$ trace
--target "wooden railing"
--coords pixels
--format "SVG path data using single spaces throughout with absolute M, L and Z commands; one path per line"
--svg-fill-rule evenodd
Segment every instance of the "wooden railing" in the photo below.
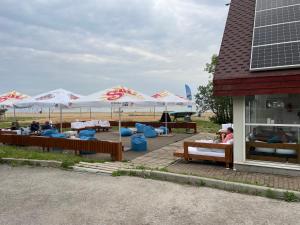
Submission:
M 111 155 L 112 160 L 117 161 L 121 161 L 123 157 L 122 148 L 122 143 L 118 142 L 91 140 L 86 141 L 86 140 L 69 139 L 61 138 L 54 138 L 38 136 L 12 135 L 14 134 L 0 134 L 0 143 L 12 145 L 23 146 L 34 146 L 49 150 L 51 148 L 60 148 L 66 150 L 71 150 L 75 152 L 75 154 L 79 154 L 80 151 L 87 151 L 97 153 L 105 153 Z

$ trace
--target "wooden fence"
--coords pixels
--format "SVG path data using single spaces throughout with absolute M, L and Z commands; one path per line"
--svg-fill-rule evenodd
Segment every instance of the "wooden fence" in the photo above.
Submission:
M 79 154 L 80 151 L 85 151 L 99 153 L 105 153 L 111 155 L 112 160 L 117 161 L 122 161 L 123 155 L 122 151 L 123 151 L 122 143 L 118 142 L 105 141 L 93 140 L 79 140 L 75 139 L 55 138 L 46 137 L 38 136 L 31 136 L 8 134 L 0 134 L 0 143 L 12 145 L 23 146 L 34 146 L 49 150 L 51 148 L 60 148 L 66 150 L 71 150 L 75 152 L 75 154 Z

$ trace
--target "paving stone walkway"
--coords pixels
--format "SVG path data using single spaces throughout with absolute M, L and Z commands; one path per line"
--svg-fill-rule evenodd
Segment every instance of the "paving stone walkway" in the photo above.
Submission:
M 215 136 L 214 135 L 206 133 L 201 133 L 203 134 L 198 134 L 182 140 L 166 146 L 154 151 L 150 152 L 131 161 L 131 163 L 135 166 L 144 166 L 148 168 L 160 169 L 168 166 L 178 159 L 178 158 L 173 156 L 173 153 L 178 149 L 184 148 L 183 147 L 183 142 L 189 140 L 211 139 Z
M 89 163 L 80 163 L 75 166 L 75 169 L 79 170 L 83 168 L 88 170 L 91 172 L 95 172 L 111 174 L 113 171 L 117 171 L 118 169 L 142 167 L 146 168 L 157 169 L 166 168 L 168 172 L 211 178 L 228 181 L 244 183 L 269 187 L 296 191 L 300 191 L 300 177 L 293 177 L 251 172 L 239 172 L 231 169 L 229 170 L 225 169 L 224 165 L 210 162 L 196 161 L 186 162 L 173 156 L 173 153 L 178 149 L 183 147 L 183 142 L 189 140 L 213 139 L 214 134 L 202 133 L 174 143 L 148 153 L 135 159 L 130 162 L 126 162 Z
M 287 190 L 300 191 L 300 177 L 293 177 L 277 175 L 260 173 L 248 172 L 242 172 L 231 170 L 233 169 L 227 170 L 225 169 L 223 164 L 216 164 L 207 162 L 199 161 L 186 162 L 183 160 L 179 160 L 167 167 L 168 172 L 197 176 L 222 180 L 256 185 L 269 187 L 272 188 L 285 189 Z

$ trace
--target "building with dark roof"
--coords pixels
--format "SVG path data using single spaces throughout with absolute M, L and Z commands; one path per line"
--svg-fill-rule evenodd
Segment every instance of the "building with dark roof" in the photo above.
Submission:
M 293 175 L 300 174 L 300 0 L 232 0 L 230 7 L 213 82 L 214 86 L 214 94 L 220 96 L 233 96 L 234 106 L 234 131 L 235 135 L 234 154 L 234 167 L 241 170 L 245 169 L 260 170 Z

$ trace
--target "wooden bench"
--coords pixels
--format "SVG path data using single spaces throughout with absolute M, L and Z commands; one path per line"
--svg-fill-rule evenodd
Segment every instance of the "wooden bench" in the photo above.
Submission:
M 225 144 L 206 143 L 196 142 L 184 142 L 184 148 L 175 152 L 173 156 L 183 158 L 187 161 L 194 160 L 206 160 L 219 162 L 223 162 L 226 164 L 226 168 L 229 168 L 230 165 L 233 164 L 233 145 Z M 207 150 L 208 151 L 203 151 L 201 155 L 201 151 L 199 151 L 195 154 L 189 152 L 189 147 L 200 148 Z M 214 149 L 218 149 L 224 150 L 222 155 L 220 152 L 214 153 Z M 210 148 L 212 153 L 210 155 Z
M 56 138 L 37 136 L 31 136 L 8 134 L 0 134 L 0 143 L 12 145 L 23 146 L 33 146 L 40 147 L 49 151 L 50 148 L 60 148 L 65 150 L 69 150 L 73 151 L 78 155 L 80 151 L 87 151 L 97 153 L 105 153 L 111 155 L 112 160 L 117 161 L 122 161 L 123 157 L 123 151 L 122 153 L 123 148 L 121 142 L 104 141 L 94 140 L 84 140 L 74 139 Z

